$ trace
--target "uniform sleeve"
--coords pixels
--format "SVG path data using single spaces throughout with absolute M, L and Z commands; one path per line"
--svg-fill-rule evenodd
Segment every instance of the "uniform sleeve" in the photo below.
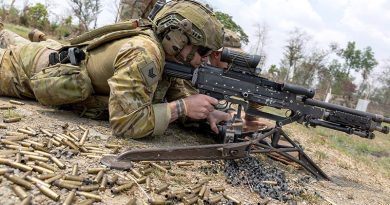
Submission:
M 168 101 L 169 102 L 183 98 L 187 97 L 191 95 L 197 94 L 200 92 L 194 87 L 193 87 L 191 82 L 190 81 L 176 78 L 173 78 L 171 82 L 171 86 L 169 88 L 167 92 L 166 97 Z
M 155 43 L 148 39 L 135 37 L 135 39 L 132 38 L 129 42 L 123 45 L 115 61 L 115 70 L 114 75 L 107 81 L 110 87 L 109 110 L 111 126 L 115 135 L 120 136 L 124 136 L 134 138 L 140 138 L 151 134 L 158 135 L 162 134 L 167 128 L 171 117 L 169 107 L 167 103 L 156 104 L 152 104 L 153 95 L 158 81 L 161 77 L 163 66 L 163 58 L 159 49 Z

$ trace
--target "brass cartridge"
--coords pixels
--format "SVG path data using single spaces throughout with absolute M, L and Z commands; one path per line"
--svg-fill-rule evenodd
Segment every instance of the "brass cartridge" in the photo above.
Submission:
M 5 173 L 3 176 L 10 181 L 16 184 L 24 187 L 29 190 L 31 190 L 33 188 L 33 184 L 21 178 L 14 175 L 10 175 L 9 173 Z
M 31 195 L 25 198 L 21 201 L 20 205 L 31 205 L 32 197 Z
M 191 205 L 197 203 L 198 199 L 198 197 L 196 196 L 192 198 L 190 198 L 185 200 L 185 204 L 187 205 Z
M 33 176 L 26 176 L 26 179 L 36 184 L 36 185 L 39 184 L 45 186 L 49 188 L 51 187 L 51 185 Z
M 219 187 L 212 187 L 211 186 L 210 191 L 215 192 L 221 192 L 225 191 L 225 187 L 221 186 L 217 186 Z
M 6 173 L 13 173 L 13 170 L 12 169 L 4 168 L 0 168 L 0 175 L 2 175 Z
M 65 175 L 64 179 L 67 180 L 75 181 L 79 181 L 82 182 L 86 180 L 86 178 L 82 176 L 70 175 Z
M 106 171 L 109 169 L 102 167 L 98 167 L 100 168 L 91 168 L 87 169 L 87 173 L 90 174 L 96 174 L 100 171 L 102 171 L 102 170 Z
M 89 130 L 85 130 L 80 140 L 79 145 L 82 146 L 85 142 L 89 133 Z
M 135 182 L 131 182 L 117 187 L 112 188 L 111 191 L 112 193 L 116 194 L 122 191 L 127 190 L 133 187 L 134 183 Z
M 206 184 L 204 184 L 198 194 L 199 197 L 202 198 L 206 190 Z
M 25 103 L 19 101 L 13 100 L 9 100 L 9 103 L 19 105 L 25 105 Z
M 80 181 L 76 181 L 68 180 L 60 179 L 59 181 L 62 183 L 76 185 L 76 186 L 80 186 L 84 183 Z
M 166 190 L 167 190 L 170 185 L 168 184 L 164 184 L 160 185 L 156 190 L 155 193 L 159 194 L 160 193 Z
M 72 190 L 68 195 L 62 205 L 71 205 L 73 204 L 73 200 L 74 200 L 76 194 L 76 190 Z
M 167 169 L 153 162 L 149 164 L 153 165 L 152 166 L 160 170 L 165 173 L 169 172 L 168 171 Z
M 148 200 L 149 204 L 154 205 L 164 205 L 171 204 L 173 203 L 164 199 L 158 198 L 152 198 L 154 199 L 150 199 Z
M 56 180 L 55 182 L 54 180 L 54 185 L 58 187 L 63 188 L 70 190 L 79 188 L 79 186 L 72 184 L 64 183 L 64 182 L 60 180 Z
M 94 179 L 93 182 L 96 183 L 100 183 L 104 175 L 105 171 L 106 170 L 101 170 L 101 172 L 100 170 Z
M 65 165 L 57 158 L 53 156 L 51 156 L 50 159 L 52 161 L 61 169 L 65 169 Z
M 235 204 L 239 205 L 242 203 L 240 201 L 233 197 L 229 195 L 225 194 L 222 195 L 227 199 L 231 201 Z
M 45 182 L 50 184 L 62 178 L 63 176 L 63 174 L 56 174 L 56 175 L 52 177 L 45 180 Z
M 11 118 L 4 118 L 3 121 L 5 123 L 12 123 L 21 121 L 21 117 L 13 117 Z
M 93 199 L 97 201 L 102 201 L 102 197 L 98 195 L 87 192 L 85 192 L 77 191 L 76 194 L 80 196 L 83 196 L 87 198 Z
M 104 175 L 101 181 L 99 189 L 100 191 L 104 191 L 105 190 L 107 186 L 108 176 L 106 175 Z
M 211 197 L 207 200 L 209 204 L 215 204 L 219 202 L 223 199 L 223 195 L 221 194 L 217 195 L 213 197 Z
M 17 132 L 18 132 L 29 135 L 30 136 L 34 136 L 37 134 L 29 130 L 25 129 L 18 129 Z
M 81 191 L 88 192 L 95 191 L 99 189 L 100 185 L 96 184 L 92 184 L 94 185 L 89 185 L 81 186 L 76 190 Z
M 46 135 L 46 136 L 51 137 L 53 136 L 53 134 L 46 130 L 41 128 L 40 131 Z
M 72 168 L 71 175 L 75 176 L 76 175 L 78 174 L 78 164 L 74 164 Z
M 27 160 L 31 161 L 35 161 L 48 162 L 49 160 L 49 158 L 40 156 L 32 155 L 23 155 L 25 156 Z
M 50 174 L 45 174 L 39 175 L 36 177 L 42 180 L 45 180 L 53 177 L 57 175 L 58 174 L 52 173 Z
M 19 198 L 21 200 L 22 200 L 27 197 L 28 197 L 28 195 L 26 191 L 21 187 L 17 185 L 12 185 L 11 188 L 14 192 Z
M 60 195 L 55 192 L 49 188 L 43 185 L 39 184 L 36 185 L 41 192 L 42 193 L 51 199 L 55 201 L 58 201 L 60 199 Z
M 52 174 L 55 172 L 53 171 L 37 165 L 31 165 L 32 169 L 37 172 L 41 174 L 48 173 L 48 174 Z

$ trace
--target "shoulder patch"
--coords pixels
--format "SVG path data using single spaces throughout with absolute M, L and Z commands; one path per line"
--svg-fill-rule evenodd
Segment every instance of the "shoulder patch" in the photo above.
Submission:
M 141 67 L 139 64 L 139 69 L 142 74 L 144 79 L 149 87 L 157 83 L 159 79 L 159 74 L 155 64 L 153 63 L 155 62 L 150 62 L 146 64 L 143 64 Z

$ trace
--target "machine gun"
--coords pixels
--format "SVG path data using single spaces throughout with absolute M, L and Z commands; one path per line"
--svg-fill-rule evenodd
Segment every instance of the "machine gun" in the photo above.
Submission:
M 166 62 L 164 73 L 168 76 L 190 80 L 195 87 L 199 89 L 199 92 L 230 103 L 238 104 L 237 114 L 232 120 L 219 127 L 220 131 L 224 138 L 224 144 L 140 150 L 131 150 L 123 153 L 116 157 L 106 157 L 102 159 L 103 163 L 114 168 L 124 168 L 129 166 L 128 161 L 155 160 L 177 160 L 198 159 L 202 160 L 221 159 L 234 159 L 247 156 L 251 153 L 277 153 L 282 156 L 301 165 L 318 178 L 329 179 L 327 175 L 304 153 L 301 147 L 294 142 L 282 129 L 284 125 L 296 122 L 304 124 L 309 127 L 320 126 L 370 139 L 375 137 L 374 131 L 389 134 L 389 127 L 381 125 L 383 122 L 390 123 L 390 119 L 380 115 L 360 111 L 349 108 L 320 101 L 313 99 L 315 90 L 296 85 L 285 83 L 280 83 L 258 76 L 255 72 L 255 68 L 261 58 L 256 55 L 250 55 L 225 48 L 222 52 L 221 60 L 230 63 L 230 67 L 226 70 L 208 65 L 195 69 L 184 65 L 171 62 Z M 242 108 L 248 114 L 276 121 L 276 127 L 267 130 L 247 133 L 242 132 L 241 113 Z M 251 108 L 250 103 L 280 109 L 286 109 L 290 112 L 286 117 Z

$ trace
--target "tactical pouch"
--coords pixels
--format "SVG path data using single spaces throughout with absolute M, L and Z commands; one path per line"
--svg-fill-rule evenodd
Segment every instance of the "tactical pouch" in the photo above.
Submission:
M 87 71 L 83 64 L 79 66 L 75 66 L 70 64 L 56 64 L 47 68 L 36 74 L 31 78 L 31 83 L 34 94 L 36 98 L 41 104 L 46 105 L 61 105 L 80 102 L 86 99 L 90 96 L 93 91 L 91 80 L 88 75 Z

